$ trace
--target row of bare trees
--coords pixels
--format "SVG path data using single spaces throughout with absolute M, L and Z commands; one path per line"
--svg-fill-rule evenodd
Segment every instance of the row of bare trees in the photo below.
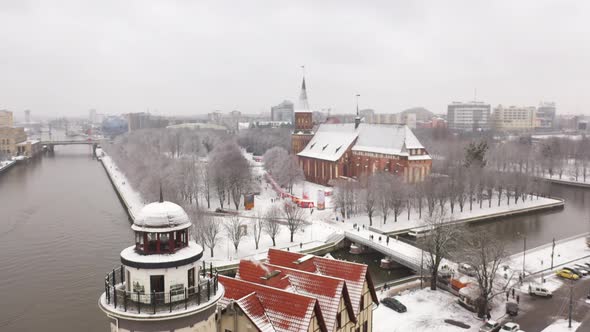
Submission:
M 457 212 L 471 211 L 478 205 L 480 209 L 503 205 L 518 204 L 539 195 L 548 195 L 548 185 L 527 174 L 510 171 L 497 171 L 487 166 L 488 145 L 485 141 L 471 143 L 465 146 L 462 155 L 458 154 L 447 162 L 435 161 L 437 172 L 425 178 L 423 182 L 412 184 L 404 183 L 399 176 L 383 172 L 362 177 L 356 181 L 341 180 L 335 186 L 335 205 L 339 210 L 343 218 L 349 218 L 353 215 L 365 213 L 369 219 L 369 223 L 372 227 L 375 215 L 379 215 L 383 224 L 392 218 L 395 223 L 404 213 L 409 221 L 413 213 L 418 214 L 418 219 L 422 219 L 425 211 L 430 218 L 437 209 L 449 209 L 450 217 Z
M 580 135 L 579 139 L 575 139 L 564 137 L 551 137 L 534 143 L 529 140 L 521 140 L 509 141 L 496 144 L 490 152 L 494 162 L 490 166 L 499 171 L 510 171 L 529 174 L 533 176 L 555 178 L 565 180 L 586 181 L 590 180 L 590 138 Z
M 303 171 L 299 165 L 296 156 L 289 154 L 283 147 L 273 147 L 265 152 L 263 157 L 265 170 L 272 175 L 274 180 L 281 186 L 287 189 L 292 194 L 293 185 L 298 182 L 303 181 L 304 177 Z
M 239 146 L 228 136 L 222 132 L 184 129 L 149 129 L 135 131 L 119 137 L 113 143 L 105 145 L 104 149 L 113 159 L 117 166 L 125 175 L 134 189 L 136 189 L 147 202 L 156 200 L 161 185 L 167 200 L 181 205 L 187 209 L 194 207 L 204 207 L 211 208 L 213 199 L 217 198 L 221 209 L 232 203 L 237 210 L 240 206 L 241 196 L 245 193 L 255 190 L 250 167 Z
M 490 303 L 497 295 L 506 293 L 506 280 L 498 280 L 500 268 L 507 263 L 508 254 L 505 241 L 491 236 L 480 228 L 470 228 L 460 225 L 448 223 L 445 218 L 446 210 L 436 210 L 433 215 L 425 219 L 430 231 L 428 236 L 420 238 L 418 242 L 424 251 L 424 265 L 430 274 L 430 285 L 432 290 L 436 290 L 439 282 L 439 273 L 441 265 L 445 260 L 449 260 L 468 265 L 473 268 L 473 276 L 476 280 L 479 290 L 479 297 L 477 303 L 478 314 L 482 317 L 487 313 Z
M 547 184 L 530 176 L 512 172 L 505 173 L 484 169 L 455 168 L 448 170 L 448 174 L 439 174 L 426 178 L 422 183 L 412 184 L 405 184 L 400 177 L 387 173 L 378 173 L 364 177 L 356 181 L 341 181 L 335 185 L 335 204 L 343 218 L 349 218 L 353 215 L 366 214 L 372 227 L 376 215 L 380 216 L 383 224 L 392 219 L 396 223 L 402 216 L 410 220 L 413 213 L 418 215 L 418 219 L 422 219 L 424 213 L 431 217 L 437 209 L 449 209 L 451 217 L 457 212 L 472 211 L 475 205 L 481 208 L 491 208 L 495 206 L 518 204 L 535 197 L 547 195 Z
M 265 213 L 258 214 L 251 218 L 244 218 L 237 216 L 233 216 L 226 218 L 217 217 L 206 214 L 196 209 L 191 210 L 191 215 L 195 223 L 197 242 L 209 248 L 211 257 L 214 257 L 214 249 L 224 237 L 231 242 L 237 253 L 239 245 L 250 234 L 258 251 L 260 242 L 263 233 L 269 236 L 272 241 L 272 246 L 276 246 L 276 241 L 278 236 L 285 227 L 290 235 L 290 242 L 294 242 L 294 236 L 297 232 L 302 230 L 306 223 L 304 210 L 289 201 L 285 203 L 281 202 L 268 208 Z

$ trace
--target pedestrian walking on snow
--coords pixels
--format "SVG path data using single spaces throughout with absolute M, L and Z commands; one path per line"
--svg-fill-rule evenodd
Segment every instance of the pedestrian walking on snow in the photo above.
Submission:
M 518 294 L 516 297 L 516 301 L 518 305 L 519 304 L 519 300 L 520 298 Z

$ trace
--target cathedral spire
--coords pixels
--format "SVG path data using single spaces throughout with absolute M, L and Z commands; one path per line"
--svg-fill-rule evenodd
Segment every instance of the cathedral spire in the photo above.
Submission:
M 309 104 L 307 96 L 305 78 L 305 68 L 306 67 L 302 66 L 303 73 L 303 77 L 302 81 L 301 90 L 299 98 L 298 108 L 301 110 L 310 110 Z

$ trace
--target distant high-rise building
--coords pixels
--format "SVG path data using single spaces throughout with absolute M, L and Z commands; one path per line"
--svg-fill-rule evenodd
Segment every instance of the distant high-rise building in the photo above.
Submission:
M 14 124 L 13 117 L 13 113 L 9 111 L 5 110 L 0 110 L 0 127 L 12 127 Z
M 472 102 L 454 102 L 448 105 L 447 114 L 447 118 L 448 128 L 453 130 L 472 131 L 486 130 L 490 129 L 490 116 L 491 106 L 482 102 L 474 101 Z
M 536 111 L 535 118 L 536 118 L 535 125 L 536 128 L 547 129 L 555 128 L 556 123 L 555 122 L 556 110 L 556 106 L 554 102 L 542 102 L 539 106 Z
M 95 109 L 91 109 L 90 111 L 89 109 L 89 122 L 92 123 L 96 123 L 97 118 L 97 114 Z
M 294 111 L 294 105 L 291 101 L 285 100 L 277 105 L 271 107 L 271 121 L 289 122 L 293 123 Z
M 30 110 L 26 110 L 24 111 L 25 115 L 25 123 L 31 123 L 30 112 L 31 114 Z
M 535 126 L 535 114 L 536 110 L 535 107 L 518 107 L 514 106 L 506 107 L 499 105 L 494 110 L 492 121 L 495 129 L 503 131 L 523 131 L 533 130 Z
M 162 117 L 158 116 L 151 116 L 150 113 L 144 112 L 138 113 L 132 113 L 126 114 L 126 116 L 128 127 L 128 131 L 130 131 L 148 128 L 162 128 L 168 126 L 168 120 Z

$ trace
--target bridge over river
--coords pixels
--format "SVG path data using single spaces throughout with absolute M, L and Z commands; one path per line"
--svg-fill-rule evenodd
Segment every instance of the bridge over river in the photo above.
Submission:
M 98 146 L 102 140 L 101 140 L 89 138 L 88 139 L 82 140 L 70 140 L 66 139 L 58 140 L 48 140 L 42 141 L 39 143 L 43 146 L 46 146 L 48 150 L 53 152 L 56 145 L 88 145 L 93 147 L 93 154 Z
M 344 236 L 349 240 L 357 245 L 367 247 L 379 252 L 396 262 L 416 272 L 420 271 L 421 264 L 425 271 L 427 268 L 427 258 L 430 253 L 408 243 L 391 236 L 387 242 L 387 236 L 382 234 L 365 229 L 359 229 L 357 230 L 348 230 L 344 231 Z M 444 260 L 442 264 L 455 265 L 451 262 Z

